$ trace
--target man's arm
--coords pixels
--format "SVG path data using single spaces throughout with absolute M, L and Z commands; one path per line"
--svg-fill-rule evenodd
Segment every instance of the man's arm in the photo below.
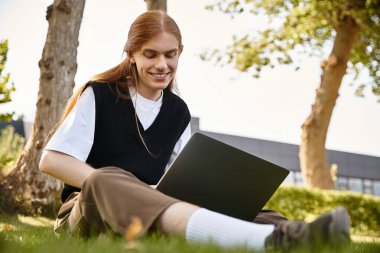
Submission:
M 49 150 L 45 150 L 42 155 L 40 160 L 39 167 L 40 171 L 56 178 L 70 185 L 78 188 L 82 188 L 83 183 L 88 176 L 94 171 L 94 168 L 83 162 L 73 157 L 63 153 L 55 151 Z

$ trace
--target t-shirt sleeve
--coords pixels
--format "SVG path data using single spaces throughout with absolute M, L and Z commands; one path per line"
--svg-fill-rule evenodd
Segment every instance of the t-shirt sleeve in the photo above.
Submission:
M 77 103 L 54 134 L 46 145 L 45 150 L 52 150 L 64 153 L 74 157 L 83 162 L 86 161 L 91 150 L 93 143 L 95 128 L 95 99 L 92 87 L 87 87 L 78 99 Z
M 191 127 L 190 122 L 188 125 L 177 142 L 174 148 L 169 160 L 165 169 L 165 171 L 169 168 L 172 163 L 176 158 L 185 146 L 190 139 L 191 137 Z

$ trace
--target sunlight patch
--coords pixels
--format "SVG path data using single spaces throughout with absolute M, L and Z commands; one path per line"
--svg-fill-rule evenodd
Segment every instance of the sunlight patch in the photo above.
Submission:
M 11 231 L 15 230 L 15 227 L 13 225 L 9 224 L 0 223 L 0 231 Z
M 351 237 L 352 241 L 357 242 L 367 242 L 380 243 L 380 239 L 379 237 L 375 237 L 359 235 L 351 235 Z
M 18 221 L 24 224 L 41 227 L 50 227 L 54 225 L 54 220 L 49 219 L 44 217 L 34 217 L 19 215 L 17 215 Z

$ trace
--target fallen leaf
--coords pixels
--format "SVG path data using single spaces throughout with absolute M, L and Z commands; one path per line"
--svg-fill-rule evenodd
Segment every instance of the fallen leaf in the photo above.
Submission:
M 125 238 L 127 241 L 131 241 L 138 237 L 142 235 L 143 226 L 142 221 L 139 217 L 135 216 L 132 216 L 131 218 L 131 222 L 127 228 L 125 234 Z

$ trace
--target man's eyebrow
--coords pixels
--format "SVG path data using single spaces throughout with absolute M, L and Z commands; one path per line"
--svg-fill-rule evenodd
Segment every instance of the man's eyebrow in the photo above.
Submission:
M 141 51 L 143 52 L 147 52 L 151 53 L 149 52 L 155 53 L 160 52 L 153 49 L 146 48 Z M 178 49 L 176 48 L 172 49 L 169 50 L 164 52 L 165 53 L 169 53 L 178 51 Z

